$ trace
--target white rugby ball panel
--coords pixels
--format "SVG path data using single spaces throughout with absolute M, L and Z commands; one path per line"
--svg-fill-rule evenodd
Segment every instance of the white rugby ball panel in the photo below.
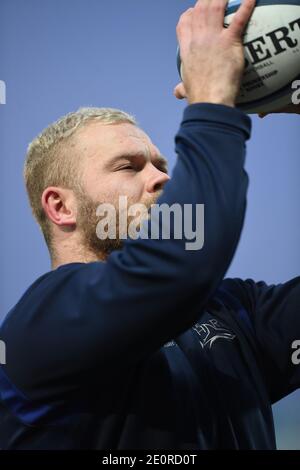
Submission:
M 291 103 L 291 98 L 295 90 L 291 87 L 295 81 L 300 80 L 300 0 L 257 0 L 255 9 L 244 35 L 243 41 L 245 48 L 245 56 L 246 64 L 239 96 L 237 100 L 237 107 L 248 113 L 270 112 Z M 241 4 L 241 0 L 231 0 L 228 4 L 224 21 L 225 26 L 230 24 L 235 13 Z M 181 77 L 181 65 L 179 48 L 177 54 L 177 62 L 178 70 Z
M 258 0 L 257 4 L 244 36 L 246 67 L 239 96 L 236 105 L 249 113 L 275 110 L 290 103 L 293 90 L 291 86 L 294 81 L 300 78 L 300 0 L 277 0 Z M 224 24 L 230 24 L 234 15 L 240 4 L 240 0 L 232 0 L 228 5 Z

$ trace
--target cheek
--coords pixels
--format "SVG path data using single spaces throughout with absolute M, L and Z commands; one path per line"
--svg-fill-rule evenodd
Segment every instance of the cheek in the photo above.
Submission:
M 119 200 L 119 196 L 127 196 L 129 202 L 134 203 L 138 202 L 142 199 L 143 195 L 143 185 L 138 177 L 132 177 L 132 175 L 124 175 L 112 175 L 102 180 L 101 184 L 97 184 L 93 192 L 93 199 L 99 201 L 106 203 L 117 205 Z M 90 187 L 89 193 L 91 193 L 91 189 Z
M 141 198 L 143 194 L 143 185 L 138 176 L 132 177 L 132 175 L 127 175 L 123 174 L 123 175 L 117 178 L 111 178 L 108 185 L 109 189 L 107 194 L 114 195 L 114 197 L 123 196 L 127 196 L 131 201 L 138 202 Z

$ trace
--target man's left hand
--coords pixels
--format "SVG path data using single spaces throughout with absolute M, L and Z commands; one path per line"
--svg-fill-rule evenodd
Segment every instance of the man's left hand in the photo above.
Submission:
M 270 114 L 286 113 L 291 114 L 300 114 L 300 104 L 296 105 L 295 104 L 291 104 L 277 111 L 273 111 L 269 113 L 260 113 L 257 115 L 261 118 L 262 118 Z M 184 87 L 184 85 L 181 81 L 175 88 L 173 92 L 177 99 L 183 99 L 187 97 L 186 95 L 186 91 Z
M 299 114 L 300 114 L 300 104 L 296 105 L 295 104 L 291 104 L 279 110 L 268 113 L 259 113 L 258 115 L 261 119 L 269 114 L 280 113 Z

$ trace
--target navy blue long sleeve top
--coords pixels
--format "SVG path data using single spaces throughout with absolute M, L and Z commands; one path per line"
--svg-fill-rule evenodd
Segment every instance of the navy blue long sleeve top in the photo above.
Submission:
M 204 246 L 198 250 L 186 250 L 186 238 L 126 240 L 122 250 L 114 251 L 105 262 L 70 263 L 48 272 L 35 281 L 5 318 L 0 329 L 0 339 L 6 344 L 6 362 L 0 366 L 0 449 L 274 449 L 275 443 L 271 404 L 297 388 L 300 380 L 299 368 L 291 362 L 291 345 L 300 333 L 300 317 L 297 310 L 300 297 L 300 277 L 275 287 L 254 280 L 224 279 L 238 243 L 245 215 L 248 176 L 244 168 L 246 143 L 251 131 L 251 120 L 240 110 L 220 105 L 202 103 L 187 106 L 175 140 L 177 160 L 171 180 L 166 183 L 158 204 L 205 204 Z

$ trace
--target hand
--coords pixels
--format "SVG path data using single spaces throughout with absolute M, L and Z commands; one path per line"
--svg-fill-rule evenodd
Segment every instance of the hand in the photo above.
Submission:
M 291 104 L 279 110 L 268 113 L 260 113 L 257 115 L 261 118 L 265 118 L 264 117 L 270 114 L 286 113 L 291 114 L 300 114 L 300 104 L 297 105 Z M 180 82 L 174 89 L 174 95 L 175 95 L 177 99 L 183 99 L 187 97 L 186 91 L 183 82 Z
M 300 114 L 300 104 L 296 105 L 295 104 L 291 104 L 287 106 L 286 107 L 279 110 L 268 113 L 259 113 L 258 115 L 261 119 L 269 114 L 280 113 L 299 114 Z
M 198 0 L 194 8 L 190 8 L 181 16 L 176 29 L 182 64 L 182 82 L 175 88 L 174 93 L 179 99 L 186 98 L 190 104 L 198 102 L 208 102 L 228 105 L 234 107 L 239 91 L 245 64 L 242 36 L 255 7 L 255 0 L 244 0 L 228 28 L 224 28 L 224 17 L 228 0 Z

